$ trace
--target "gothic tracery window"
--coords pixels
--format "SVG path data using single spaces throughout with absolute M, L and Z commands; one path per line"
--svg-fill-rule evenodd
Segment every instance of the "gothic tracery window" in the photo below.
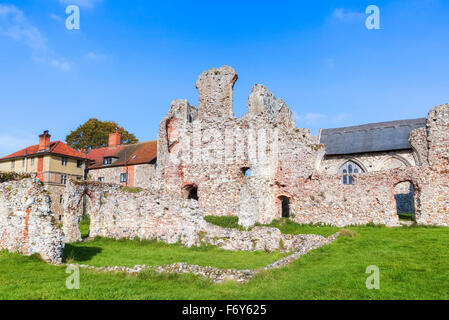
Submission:
M 341 182 L 346 185 L 351 185 L 355 182 L 354 181 L 353 175 L 364 172 L 363 171 L 363 170 L 360 166 L 355 163 L 351 161 L 347 161 L 343 166 L 341 166 L 338 172 L 339 175 L 342 175 Z

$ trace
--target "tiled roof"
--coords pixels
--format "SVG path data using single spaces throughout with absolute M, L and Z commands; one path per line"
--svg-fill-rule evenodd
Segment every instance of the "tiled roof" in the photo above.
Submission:
M 129 145 L 121 145 L 113 147 L 106 147 L 92 150 L 88 155 L 88 157 L 92 162 L 88 169 L 95 169 L 118 166 L 144 164 L 149 163 L 157 157 L 157 140 Z M 104 165 L 102 160 L 106 157 L 113 157 L 117 159 L 110 165 Z
M 320 143 L 327 145 L 326 155 L 338 155 L 371 152 L 390 151 L 397 150 L 412 149 L 409 140 L 409 135 L 412 130 L 426 126 L 426 118 L 420 118 L 418 119 L 404 120 L 376 123 L 357 126 L 323 130 L 321 134 Z
M 19 158 L 25 156 L 29 156 L 45 154 L 56 154 L 76 158 L 83 159 L 87 159 L 87 155 L 72 148 L 66 144 L 60 141 L 50 142 L 50 148 L 46 150 L 39 151 L 39 145 L 35 145 L 25 148 L 5 157 L 1 158 L 0 157 L 0 161 L 15 158 Z

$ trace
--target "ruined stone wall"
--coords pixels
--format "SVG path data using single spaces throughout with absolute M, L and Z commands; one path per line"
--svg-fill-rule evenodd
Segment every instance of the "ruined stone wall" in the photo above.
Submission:
M 412 147 L 414 151 L 416 161 L 416 165 L 420 165 L 425 166 L 429 165 L 428 159 L 428 155 L 429 147 L 427 139 L 427 128 L 419 128 L 410 132 L 409 140 Z
M 291 195 L 290 209 L 292 215 L 291 219 L 299 223 L 310 224 L 326 224 L 339 226 L 360 225 L 369 223 L 382 224 L 390 226 L 397 226 L 399 222 L 397 212 L 397 197 L 403 190 L 399 184 L 409 182 L 413 184 L 414 202 L 414 219 L 418 224 L 431 225 L 440 225 L 449 226 L 449 175 L 437 173 L 428 167 L 412 167 L 408 168 L 361 174 L 354 176 L 354 185 L 342 185 L 340 175 L 318 175 L 299 181 L 293 186 L 286 187 L 286 192 Z
M 23 179 L 23 180 L 0 183 L 0 249 L 4 249 L 12 252 L 18 252 L 25 255 L 40 254 L 43 259 L 51 263 L 58 263 L 62 262 L 62 250 L 64 246 L 64 239 L 61 231 L 57 226 L 54 216 L 50 215 L 50 198 L 48 193 L 41 184 L 33 179 Z
M 64 193 L 65 186 L 63 185 L 45 185 L 45 189 L 48 191 L 51 201 L 51 211 L 54 215 L 59 224 L 62 220 L 62 218 L 64 211 L 61 195 Z
M 200 209 L 197 201 L 174 199 L 168 195 L 151 190 L 143 190 L 137 193 L 127 192 L 115 186 L 103 184 L 82 183 L 76 184 L 68 183 L 67 201 L 73 207 L 84 194 L 88 194 L 92 198 L 90 234 L 91 238 L 97 236 L 118 239 L 126 238 L 155 239 L 172 244 L 179 242 L 188 247 L 204 244 L 215 245 L 227 250 L 243 250 L 250 251 L 267 250 L 271 251 L 275 250 L 286 251 L 298 250 L 304 247 L 306 243 L 319 243 L 325 241 L 323 237 L 315 235 L 283 235 L 278 229 L 262 227 L 255 228 L 250 231 L 243 231 L 221 228 L 208 223 L 203 218 L 204 211 Z M 76 234 L 77 225 L 72 225 L 73 232 L 65 228 L 67 235 Z M 70 211 L 70 207 L 66 208 Z
M 256 85 L 251 92 L 248 102 L 248 113 L 239 119 L 232 116 L 232 88 L 236 79 L 235 71 L 226 66 L 219 69 L 212 69 L 202 74 L 197 82 L 200 98 L 197 116 L 192 120 L 187 118 L 188 111 L 193 109 L 186 100 L 174 100 L 166 116 L 161 122 L 158 141 L 158 169 L 165 182 L 165 191 L 177 199 L 185 196 L 184 188 L 193 186 L 198 189 L 199 206 L 208 215 L 236 215 L 241 212 L 251 220 L 263 223 L 271 221 L 273 213 L 276 208 L 276 194 L 275 177 L 280 167 L 286 177 L 292 181 L 296 178 L 308 176 L 313 172 L 318 158 L 322 157 L 324 150 L 318 143 L 317 137 L 312 137 L 307 129 L 297 129 L 292 112 L 281 99 L 277 99 L 262 85 Z M 250 177 L 245 177 L 244 170 L 250 170 Z M 282 163 L 294 164 L 295 169 Z

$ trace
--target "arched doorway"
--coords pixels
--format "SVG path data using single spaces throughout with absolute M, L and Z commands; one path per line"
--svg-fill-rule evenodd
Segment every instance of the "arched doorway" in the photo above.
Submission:
M 197 186 L 193 184 L 189 184 L 189 185 L 184 186 L 183 191 L 183 198 L 186 199 L 194 200 L 198 201 L 199 200 L 198 193 L 198 188 Z
M 404 181 L 397 184 L 394 189 L 394 196 L 396 203 L 396 211 L 399 216 L 400 220 L 415 220 L 415 191 L 413 183 L 409 181 Z
M 280 203 L 281 217 L 284 218 L 289 218 L 290 216 L 290 198 L 286 196 L 281 196 L 279 197 Z

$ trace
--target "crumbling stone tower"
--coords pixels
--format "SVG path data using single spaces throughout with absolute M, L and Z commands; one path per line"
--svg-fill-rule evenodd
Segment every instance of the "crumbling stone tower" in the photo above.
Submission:
M 268 223 L 274 218 L 280 217 L 282 199 L 291 195 L 284 190 L 287 186 L 286 182 L 293 180 L 299 176 L 309 176 L 313 172 L 317 156 L 322 156 L 314 146 L 319 142 L 305 129 L 297 129 L 293 114 L 283 100 L 277 99 L 264 85 L 255 85 L 248 99 L 248 113 L 237 119 L 233 114 L 233 88 L 238 76 L 229 65 L 203 72 L 195 83 L 199 93 L 198 110 L 185 100 L 176 100 L 172 102 L 170 109 L 160 126 L 158 141 L 158 167 L 165 184 L 165 189 L 175 197 L 191 197 L 197 199 L 206 215 L 239 215 L 243 224 L 251 225 L 257 222 Z
M 237 74 L 234 69 L 228 66 L 224 66 L 218 69 L 214 68 L 201 73 L 196 83 L 196 87 L 199 93 L 198 113 L 201 119 L 207 118 L 224 117 L 234 117 L 233 108 L 233 87 L 238 78 Z

